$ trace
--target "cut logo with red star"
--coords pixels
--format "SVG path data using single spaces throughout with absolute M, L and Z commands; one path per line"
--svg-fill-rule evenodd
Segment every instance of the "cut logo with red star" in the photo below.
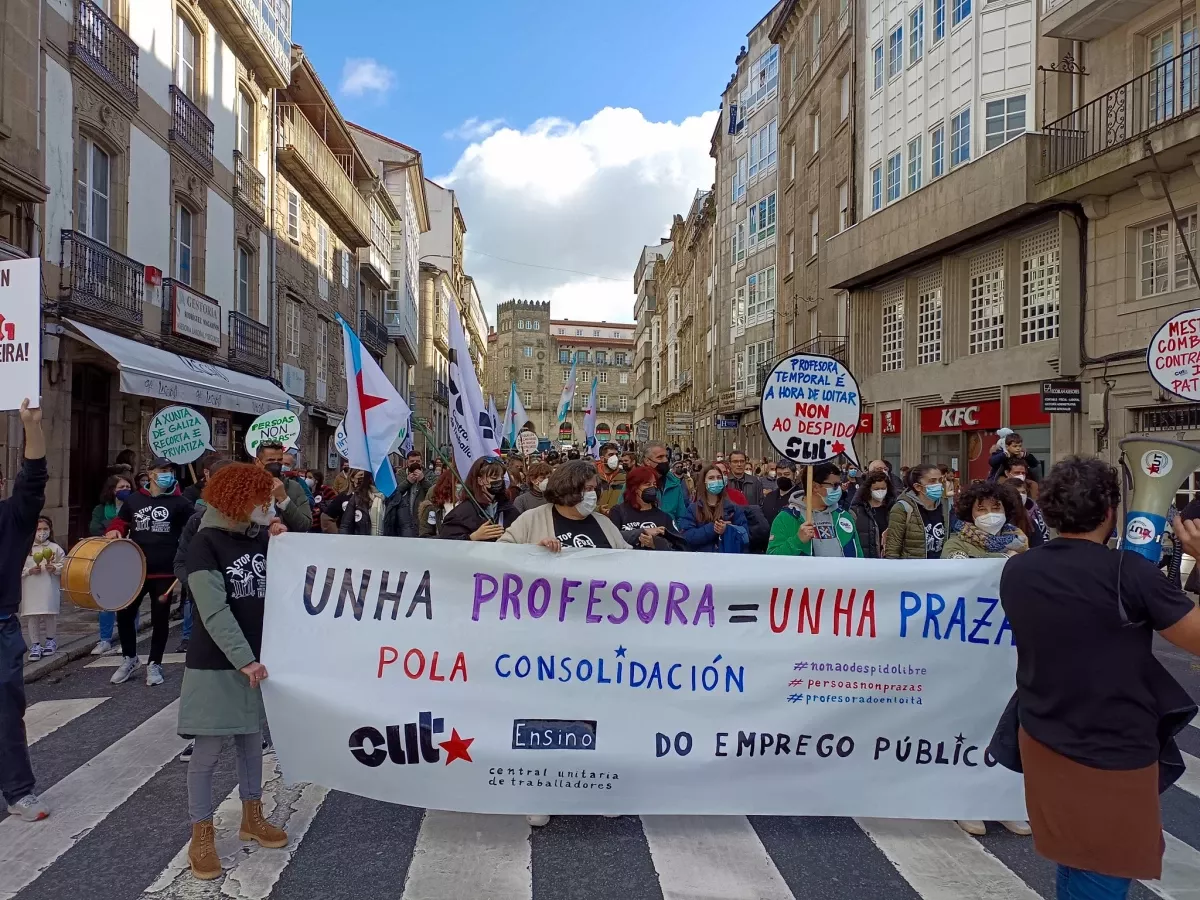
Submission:
M 467 762 L 473 762 L 468 749 L 475 739 L 461 737 L 456 729 L 452 729 L 451 739 L 438 744 L 447 753 L 446 766 L 459 758 Z
M 839 441 L 835 441 L 832 445 L 832 451 L 836 454 L 841 454 L 845 452 L 845 445 Z

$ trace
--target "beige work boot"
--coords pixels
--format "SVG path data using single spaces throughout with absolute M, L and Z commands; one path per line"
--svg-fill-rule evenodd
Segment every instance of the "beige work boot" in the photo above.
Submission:
M 278 849 L 286 846 L 288 842 L 288 836 L 285 831 L 273 825 L 263 816 L 261 800 L 242 801 L 243 814 L 238 837 L 243 841 L 256 841 L 261 847 L 269 849 Z
M 193 824 L 191 841 L 188 850 L 188 859 L 193 876 L 200 880 L 214 880 L 222 874 L 221 864 L 215 848 L 215 831 L 211 819 Z

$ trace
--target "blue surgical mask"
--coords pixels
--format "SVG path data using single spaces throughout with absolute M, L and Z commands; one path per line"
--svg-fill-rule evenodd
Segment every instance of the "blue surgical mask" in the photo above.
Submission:
M 856 469 L 849 469 L 848 475 L 850 479 L 858 479 L 860 472 Z
M 155 474 L 155 481 L 158 487 L 163 490 L 170 490 L 175 486 L 176 480 L 174 473 L 163 473 Z
M 942 499 L 944 494 L 944 486 L 938 482 L 934 484 L 925 485 L 925 494 L 928 499 L 935 503 L 939 503 Z
M 115 499 L 123 503 L 128 500 L 132 493 L 131 489 L 122 489 L 115 492 Z
M 718 480 L 716 481 L 710 481 L 706 483 L 706 488 L 709 493 L 715 495 L 721 494 L 725 486 L 724 480 Z
M 841 486 L 827 489 L 825 497 L 825 501 L 827 506 L 831 507 L 835 506 L 840 502 L 843 492 Z

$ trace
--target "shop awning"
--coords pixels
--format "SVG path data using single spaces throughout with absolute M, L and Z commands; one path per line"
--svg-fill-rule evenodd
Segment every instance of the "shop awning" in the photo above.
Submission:
M 153 398 L 187 406 L 212 408 L 257 415 L 276 409 L 288 408 L 302 415 L 304 407 L 271 381 L 139 343 L 135 341 L 70 319 L 65 319 L 84 341 L 108 355 L 119 365 L 121 390 L 126 393 Z

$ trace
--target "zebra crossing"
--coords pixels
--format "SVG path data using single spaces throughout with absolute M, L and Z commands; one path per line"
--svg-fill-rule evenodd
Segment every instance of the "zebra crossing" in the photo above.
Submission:
M 264 812 L 289 833 L 289 845 L 281 850 L 265 850 L 236 838 L 241 811 L 230 754 L 218 771 L 218 791 L 228 792 L 215 814 L 223 877 L 204 884 L 193 879 L 187 866 L 186 764 L 176 759 L 186 743 L 175 734 L 178 699 L 138 685 L 109 686 L 105 668 L 83 666 L 68 680 L 70 690 L 91 695 L 32 699 L 26 723 L 36 770 L 64 773 L 40 786 L 54 813 L 41 824 L 0 819 L 0 900 L 86 896 L 104 900 L 191 900 L 220 897 L 235 900 L 306 900 L 366 895 L 411 900 L 807 900 L 850 898 L 894 900 L 1036 900 L 1053 897 L 1053 866 L 1035 855 L 1031 840 L 1003 832 L 995 825 L 985 838 L 969 837 L 952 822 L 752 816 L 559 816 L 543 829 L 531 829 L 523 817 L 463 814 L 390 806 L 308 784 L 286 785 L 273 754 L 264 756 Z M 1131 897 L 1200 900 L 1200 729 L 1191 728 L 1181 738 L 1190 771 L 1163 798 L 1166 851 L 1162 880 L 1136 885 Z M 126 728 L 111 732 L 115 715 L 126 716 Z M 115 737 L 94 753 L 95 738 Z

